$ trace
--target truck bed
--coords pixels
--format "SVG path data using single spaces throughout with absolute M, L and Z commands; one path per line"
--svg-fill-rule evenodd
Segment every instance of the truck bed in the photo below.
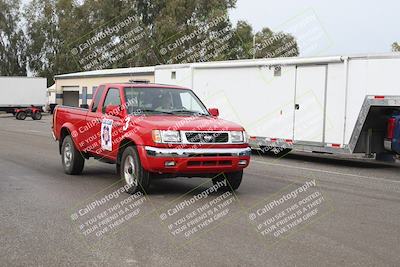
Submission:
M 61 106 L 57 106 L 55 111 L 53 115 L 54 130 L 55 136 L 56 139 L 59 140 L 61 131 L 61 128 L 66 124 L 71 124 L 75 126 L 76 127 L 73 127 L 78 129 L 83 126 L 87 124 L 86 120 L 89 110 L 87 109 L 76 107 Z

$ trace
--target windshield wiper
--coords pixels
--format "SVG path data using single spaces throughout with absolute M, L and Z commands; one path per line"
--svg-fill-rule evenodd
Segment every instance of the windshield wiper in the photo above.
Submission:
M 180 110 L 172 110 L 171 113 L 185 113 L 196 114 L 200 116 L 208 116 L 208 114 L 202 113 L 195 111 L 182 109 Z
M 172 112 L 162 111 L 150 109 L 142 109 L 140 110 L 135 111 L 137 112 L 141 112 L 145 113 L 146 112 L 157 113 L 168 114 L 173 115 L 173 113 Z

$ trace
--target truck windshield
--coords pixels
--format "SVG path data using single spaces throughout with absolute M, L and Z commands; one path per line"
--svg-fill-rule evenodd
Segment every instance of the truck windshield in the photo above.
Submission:
M 208 111 L 197 97 L 191 90 L 179 89 L 157 88 L 138 88 L 126 87 L 124 89 L 127 105 L 127 109 L 130 114 L 145 113 L 164 114 L 198 115 L 209 115 Z

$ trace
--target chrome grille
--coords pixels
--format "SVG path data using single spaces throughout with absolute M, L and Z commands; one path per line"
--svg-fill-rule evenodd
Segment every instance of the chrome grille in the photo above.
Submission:
M 186 132 L 185 134 L 186 138 L 189 143 L 228 143 L 229 141 L 229 136 L 227 132 Z

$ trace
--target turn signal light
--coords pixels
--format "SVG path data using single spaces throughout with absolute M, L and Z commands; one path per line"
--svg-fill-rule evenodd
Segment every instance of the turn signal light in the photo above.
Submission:
M 246 165 L 247 164 L 247 160 L 240 160 L 238 164 L 241 165 Z
M 166 161 L 165 163 L 165 167 L 174 167 L 176 165 L 175 161 Z

